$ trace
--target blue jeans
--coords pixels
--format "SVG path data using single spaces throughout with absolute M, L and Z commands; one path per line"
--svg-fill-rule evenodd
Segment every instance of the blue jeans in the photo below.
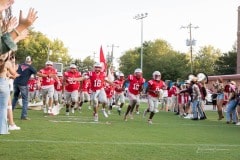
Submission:
M 237 105 L 237 100 L 233 99 L 232 101 L 231 99 L 227 105 L 226 112 L 226 121 L 229 122 L 231 121 L 231 119 L 230 115 L 232 114 L 232 116 L 233 122 L 237 122 L 237 113 L 236 109 Z
M 203 109 L 199 107 L 202 107 L 200 105 L 200 101 L 198 100 L 194 100 L 192 106 L 193 118 L 198 118 L 198 114 L 201 116 L 199 117 L 204 117 L 204 115 L 202 110 Z
M 18 100 L 19 95 L 21 92 L 22 100 L 22 108 L 21 119 L 24 118 L 28 117 L 27 116 L 28 102 L 28 86 L 23 86 L 16 84 L 14 84 L 14 91 L 12 103 L 12 109 L 14 110 L 16 106 L 16 104 Z
M 8 80 L 5 78 L 0 78 L 0 134 L 7 134 L 8 132 L 7 114 L 8 100 L 10 97 L 10 90 Z

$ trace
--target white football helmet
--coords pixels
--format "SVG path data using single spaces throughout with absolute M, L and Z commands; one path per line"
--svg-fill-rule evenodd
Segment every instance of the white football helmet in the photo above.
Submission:
M 124 75 L 121 71 L 118 76 L 118 79 L 122 79 L 120 80 L 124 79 Z
M 142 69 L 138 68 L 136 70 L 135 68 L 134 74 L 137 78 L 141 78 L 142 76 Z
M 161 78 L 161 73 L 158 71 L 154 71 L 152 75 L 153 75 L 153 79 L 159 81 Z
M 102 64 L 100 62 L 96 62 L 94 65 L 94 71 L 96 72 L 100 72 L 102 69 Z
M 102 68 L 102 64 L 100 62 L 96 62 L 94 65 L 94 68 Z
M 71 64 L 69 68 L 76 69 L 78 67 L 74 64 Z
M 47 65 L 53 65 L 53 62 L 52 61 L 48 61 L 44 64 Z
M 135 69 L 134 73 L 142 73 L 142 69 L 138 68 L 136 69 Z

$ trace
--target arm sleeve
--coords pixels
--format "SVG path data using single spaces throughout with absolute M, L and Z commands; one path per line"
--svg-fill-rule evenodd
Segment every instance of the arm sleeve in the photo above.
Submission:
M 1 36 L 0 48 L 1 54 L 3 54 L 11 50 L 14 51 L 18 50 L 17 49 L 17 46 L 11 36 L 10 33 L 6 33 Z

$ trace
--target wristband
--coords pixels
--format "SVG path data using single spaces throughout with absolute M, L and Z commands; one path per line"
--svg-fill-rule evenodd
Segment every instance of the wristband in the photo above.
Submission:
M 13 29 L 13 30 L 17 35 L 18 37 L 20 34 L 16 28 Z

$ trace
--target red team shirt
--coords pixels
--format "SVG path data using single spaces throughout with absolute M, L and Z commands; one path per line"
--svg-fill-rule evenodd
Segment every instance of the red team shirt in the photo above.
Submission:
M 59 82 L 57 81 L 54 82 L 54 87 L 56 91 L 62 91 L 63 89 L 63 80 L 61 79 L 59 79 Z
M 66 80 L 65 90 L 69 92 L 72 92 L 76 90 L 79 90 L 80 84 L 80 82 L 78 81 L 74 81 L 73 78 L 79 78 L 81 77 L 81 73 L 79 72 L 72 72 L 68 71 L 64 73 L 64 76 Z
M 149 80 L 148 82 L 148 86 L 149 90 L 148 94 L 152 96 L 153 97 L 158 97 L 158 96 L 155 92 L 155 91 L 159 91 L 160 89 L 164 89 L 162 88 L 166 85 L 165 84 L 162 80 L 158 81 L 154 80 Z
M 36 89 L 37 85 L 37 80 L 35 79 L 29 79 L 27 86 L 28 85 L 29 92 L 34 92 L 37 88 Z
M 90 80 L 88 79 L 86 79 L 82 81 L 81 87 L 81 91 L 84 92 L 89 92 L 91 85 Z
M 43 86 L 54 85 L 55 80 L 53 79 L 55 78 L 47 77 L 42 77 L 42 84 L 41 85 Z M 54 68 L 44 68 L 40 70 L 40 73 L 49 75 L 50 74 L 57 74 L 57 70 Z
M 112 98 L 114 94 L 114 87 L 110 85 L 106 85 L 104 89 L 105 89 L 106 94 L 107 98 Z
M 136 95 L 138 95 L 140 92 L 142 88 L 143 83 L 144 85 L 145 80 L 146 79 L 142 78 L 137 79 L 136 76 L 132 75 L 129 75 L 128 78 L 129 84 L 128 91 L 133 94 Z
M 91 84 L 91 89 L 94 93 L 96 90 L 99 90 L 103 88 L 105 83 L 105 78 L 106 76 L 104 72 L 101 72 L 97 74 L 98 73 L 90 71 L 88 74 Z
M 117 84 L 115 85 L 119 87 L 115 87 L 115 91 L 118 93 L 122 93 L 123 91 L 122 87 L 123 89 L 124 80 L 123 80 L 117 79 L 119 80 L 115 80 L 114 83 Z

